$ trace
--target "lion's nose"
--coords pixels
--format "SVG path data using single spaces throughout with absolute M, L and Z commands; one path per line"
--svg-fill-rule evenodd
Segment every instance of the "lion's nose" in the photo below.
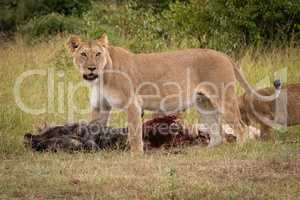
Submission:
M 96 67 L 92 66 L 87 68 L 91 71 L 95 71 L 96 69 Z

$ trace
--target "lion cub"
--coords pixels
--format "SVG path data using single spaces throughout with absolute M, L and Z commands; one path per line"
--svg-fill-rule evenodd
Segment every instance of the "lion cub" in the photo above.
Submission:
M 300 124 L 300 83 L 296 84 L 289 84 L 282 87 L 282 92 L 277 100 L 269 101 L 260 101 L 246 94 L 239 97 L 239 104 L 241 116 L 243 121 L 248 125 L 249 125 L 253 122 L 260 124 L 261 134 L 261 139 L 267 139 L 272 138 L 274 141 L 274 136 L 271 132 L 272 128 L 272 124 L 277 124 L 290 126 Z M 268 95 L 274 93 L 274 88 L 263 88 L 256 91 L 262 95 Z

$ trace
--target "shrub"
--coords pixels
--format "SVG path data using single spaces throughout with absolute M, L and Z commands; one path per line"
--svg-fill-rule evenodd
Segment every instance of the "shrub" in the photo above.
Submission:
M 300 32 L 300 4 L 295 0 L 254 0 L 248 1 L 226 0 L 214 0 L 210 1 L 198 0 L 192 0 L 186 3 L 180 2 L 171 3 L 168 8 L 162 12 L 163 19 L 159 20 L 165 24 L 163 32 L 169 37 L 174 36 L 178 42 L 182 38 L 188 38 L 188 40 L 197 41 L 200 47 L 208 47 L 225 51 L 232 51 L 247 46 L 256 46 L 274 44 L 287 45 L 294 40 L 300 40 L 299 36 Z
M 135 51 L 145 50 L 162 49 L 159 45 L 164 43 L 164 38 L 158 37 L 159 27 L 159 18 L 154 14 L 152 9 L 142 9 L 144 8 L 136 9 L 138 5 L 131 1 L 131 3 L 115 5 L 107 4 L 100 4 L 96 3 L 91 10 L 84 15 L 84 19 L 86 22 L 87 27 L 86 28 L 87 35 L 94 38 L 98 36 L 104 32 L 108 32 L 111 42 L 124 45 L 124 44 L 130 48 Z M 162 41 L 159 44 L 158 41 Z
M 0 31 L 15 31 L 17 26 L 18 25 L 26 23 L 29 20 L 35 17 L 38 17 L 50 14 L 51 13 L 58 13 L 62 15 L 68 16 L 70 15 L 81 16 L 83 12 L 87 11 L 91 5 L 91 0 L 4 0 L 0 2 Z
M 152 1 L 133 1 L 117 4 L 102 4 L 96 3 L 93 7 L 87 14 L 85 19 L 89 24 L 87 31 L 95 35 L 106 30 L 121 35 L 130 41 L 130 48 L 136 51 L 146 51 L 159 50 L 169 48 L 175 48 L 206 47 L 229 52 L 233 52 L 247 46 L 267 46 L 271 44 L 288 45 L 292 41 L 299 41 L 300 27 L 300 4 L 297 4 L 296 0 L 253 0 L 249 1 L 225 0 L 214 0 L 210 1 L 202 0 L 178 1 L 166 0 L 168 6 L 162 3 L 160 7 L 156 0 Z
M 290 45 L 292 41 L 300 42 L 300 4 L 295 0 L 252 0 L 248 1 L 238 0 L 193 0 L 185 1 L 165 0 L 161 1 L 153 0 L 149 1 L 125 0 L 118 0 L 114 3 L 106 0 L 99 0 L 90 6 L 90 0 L 81 1 L 77 0 L 39 0 L 32 8 L 38 8 L 38 4 L 44 6 L 46 9 L 31 9 L 32 0 L 25 0 L 27 6 L 24 12 L 23 18 L 27 18 L 25 13 L 32 13 L 36 12 L 43 15 L 30 20 L 22 29 L 29 32 L 34 38 L 60 32 L 85 33 L 89 37 L 95 38 L 104 32 L 108 32 L 111 42 L 128 46 L 135 51 L 149 51 L 173 48 L 187 48 L 204 47 L 211 48 L 227 52 L 233 52 L 250 46 L 255 47 L 261 46 L 266 47 L 277 44 L 282 45 Z M 15 22 L 11 19 L 14 15 L 6 14 L 6 24 Z M 20 7 L 20 3 L 10 3 L 11 7 L 15 6 Z M 50 11 L 54 11 L 58 14 L 49 14 Z M 80 16 L 80 20 L 76 17 Z
M 55 35 L 59 33 L 65 33 L 63 32 L 74 33 L 78 33 L 83 32 L 84 28 L 83 27 L 83 21 L 78 19 L 79 18 L 69 16 L 69 17 L 54 13 L 52 13 L 47 15 L 39 17 L 36 17 L 32 19 L 26 24 L 24 26 L 20 27 L 20 31 L 27 34 L 31 37 L 36 39 L 37 38 L 46 38 L 52 35 Z
M 299 28 L 300 22 L 300 5 L 298 0 L 255 0 L 247 1 L 225 0 L 216 0 L 208 2 L 206 10 L 208 14 L 211 25 L 211 29 L 219 30 L 226 33 L 235 33 L 235 39 L 247 45 L 256 45 L 260 43 L 266 44 L 267 43 L 286 43 L 298 36 L 300 32 Z
M 9 0 L 5 0 L 0 2 L 0 32 L 4 32 L 15 31 L 16 26 L 16 9 L 17 5 L 16 1 Z

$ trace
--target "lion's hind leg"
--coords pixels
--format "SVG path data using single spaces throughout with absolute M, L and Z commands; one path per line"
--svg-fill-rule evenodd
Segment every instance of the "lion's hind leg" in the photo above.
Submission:
M 230 99 L 230 101 L 227 99 L 224 103 L 224 107 L 222 115 L 224 120 L 233 130 L 233 131 L 237 138 L 237 142 L 241 144 L 243 144 L 246 140 L 245 132 L 245 128 L 242 123 L 240 113 L 237 102 L 235 97 L 234 97 Z

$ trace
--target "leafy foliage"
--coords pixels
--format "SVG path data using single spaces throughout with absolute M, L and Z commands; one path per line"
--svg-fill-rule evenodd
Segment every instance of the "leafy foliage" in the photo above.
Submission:
M 239 42 L 242 42 L 247 45 L 253 44 L 277 41 L 278 42 L 288 42 L 296 38 L 299 39 L 300 9 L 300 4 L 298 0 L 255 0 L 247 1 L 225 0 L 217 0 L 208 2 L 207 9 L 211 26 L 211 28 L 223 32 L 228 32 L 237 33 L 237 38 Z
M 50 14 L 54 12 L 66 16 L 70 15 L 81 16 L 83 12 L 87 11 L 91 4 L 90 0 L 3 0 L 0 4 L 0 31 L 15 31 L 18 25 L 22 24 L 35 17 L 38 17 Z
M 175 1 L 170 0 L 167 7 L 163 3 L 159 9 L 155 1 L 151 1 L 147 4 L 143 1 L 139 2 L 135 1 L 128 2 L 115 5 L 100 4 L 96 4 L 94 8 L 88 12 L 85 19 L 90 25 L 87 31 L 96 33 L 103 32 L 103 29 L 113 32 L 125 37 L 131 41 L 130 47 L 136 51 L 159 50 L 169 48 L 202 47 L 207 47 L 229 52 L 235 51 L 247 46 L 289 45 L 300 40 L 300 4 L 295 0 L 264 0 L 260 1 L 256 0 L 247 1 L 233 0 L 217 0 L 207 1 L 203 0 Z
M 32 38 L 43 37 L 63 32 L 80 33 L 89 37 L 97 37 L 103 32 L 107 32 L 114 43 L 122 43 L 136 51 L 150 51 L 176 48 L 207 47 L 229 52 L 234 52 L 249 46 L 257 47 L 261 46 L 266 47 L 277 45 L 289 46 L 300 41 L 300 5 L 299 0 L 252 0 L 248 1 L 236 0 L 193 0 L 185 1 L 165 0 L 161 1 L 155 0 L 147 1 L 129 0 L 117 0 L 113 2 L 105 0 L 92 1 L 88 0 L 81 1 L 77 0 L 28 0 L 22 1 L 6 0 L 6 9 L 1 10 L 3 18 L 0 22 L 0 29 L 4 29 L 13 24 L 19 24 L 20 30 L 25 30 Z
M 39 17 L 34 18 L 29 21 L 26 25 L 22 26 L 21 31 L 20 29 L 21 32 L 29 34 L 34 39 L 42 37 L 45 38 L 51 35 L 55 35 L 56 34 L 65 32 L 74 33 L 78 33 L 82 32 L 83 22 L 74 17 L 71 16 L 67 17 L 56 13 L 53 13 Z

